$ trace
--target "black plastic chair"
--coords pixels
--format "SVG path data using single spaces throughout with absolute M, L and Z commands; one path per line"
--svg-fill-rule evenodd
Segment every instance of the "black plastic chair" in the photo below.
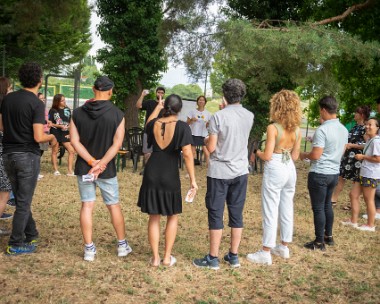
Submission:
M 128 149 L 129 153 L 130 151 L 130 156 L 133 162 L 133 172 L 136 172 L 140 156 L 144 154 L 142 153 L 143 141 L 143 129 L 138 127 L 133 127 L 129 129 L 128 129 L 127 133 Z

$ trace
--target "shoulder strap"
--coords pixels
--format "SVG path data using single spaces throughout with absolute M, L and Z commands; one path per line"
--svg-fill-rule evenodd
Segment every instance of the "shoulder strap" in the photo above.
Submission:
M 277 123 L 273 123 L 273 124 L 276 128 L 278 132 L 275 143 L 275 146 L 278 146 L 280 140 L 283 134 L 283 127 L 279 124 Z

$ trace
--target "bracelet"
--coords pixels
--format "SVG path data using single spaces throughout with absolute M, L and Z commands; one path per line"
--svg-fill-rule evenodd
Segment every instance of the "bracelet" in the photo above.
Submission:
M 88 165 L 92 167 L 93 162 L 96 160 L 96 159 L 92 157 L 87 163 L 88 163 Z

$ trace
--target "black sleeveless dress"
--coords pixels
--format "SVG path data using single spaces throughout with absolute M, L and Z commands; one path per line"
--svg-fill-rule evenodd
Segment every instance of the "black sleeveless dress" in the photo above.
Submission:
M 181 148 L 192 143 L 192 136 L 190 127 L 185 122 L 181 121 L 176 122 L 174 134 L 170 143 L 166 148 L 161 149 L 154 138 L 153 129 L 154 123 L 160 118 L 156 118 L 149 122 L 146 127 L 146 132 L 148 136 L 148 146 L 153 145 L 153 151 L 145 167 L 143 179 L 139 194 L 138 205 L 142 212 L 154 215 L 161 215 L 168 216 L 182 213 L 182 205 L 181 186 L 179 174 L 179 160 Z

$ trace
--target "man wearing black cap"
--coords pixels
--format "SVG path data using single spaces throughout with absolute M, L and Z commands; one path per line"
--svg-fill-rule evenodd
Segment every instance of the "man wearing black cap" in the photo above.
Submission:
M 122 144 L 125 131 L 125 122 L 123 112 L 113 105 L 110 101 L 114 84 L 107 76 L 102 76 L 97 78 L 94 84 L 93 91 L 95 96 L 93 100 L 74 110 L 70 126 L 70 133 L 71 143 L 78 154 L 77 160 L 75 166 L 75 175 L 77 175 L 78 185 L 82 203 L 82 207 L 80 213 L 80 220 L 81 228 L 85 244 L 84 255 L 84 260 L 89 261 L 93 261 L 96 253 L 96 248 L 92 240 L 92 214 L 96 198 L 96 185 L 100 188 L 101 194 L 106 205 L 111 215 L 111 219 L 118 239 L 118 245 L 117 252 L 119 257 L 127 256 L 132 250 L 125 238 L 125 226 L 124 219 L 119 202 L 119 196 L 118 183 L 116 174 L 115 157 Z

